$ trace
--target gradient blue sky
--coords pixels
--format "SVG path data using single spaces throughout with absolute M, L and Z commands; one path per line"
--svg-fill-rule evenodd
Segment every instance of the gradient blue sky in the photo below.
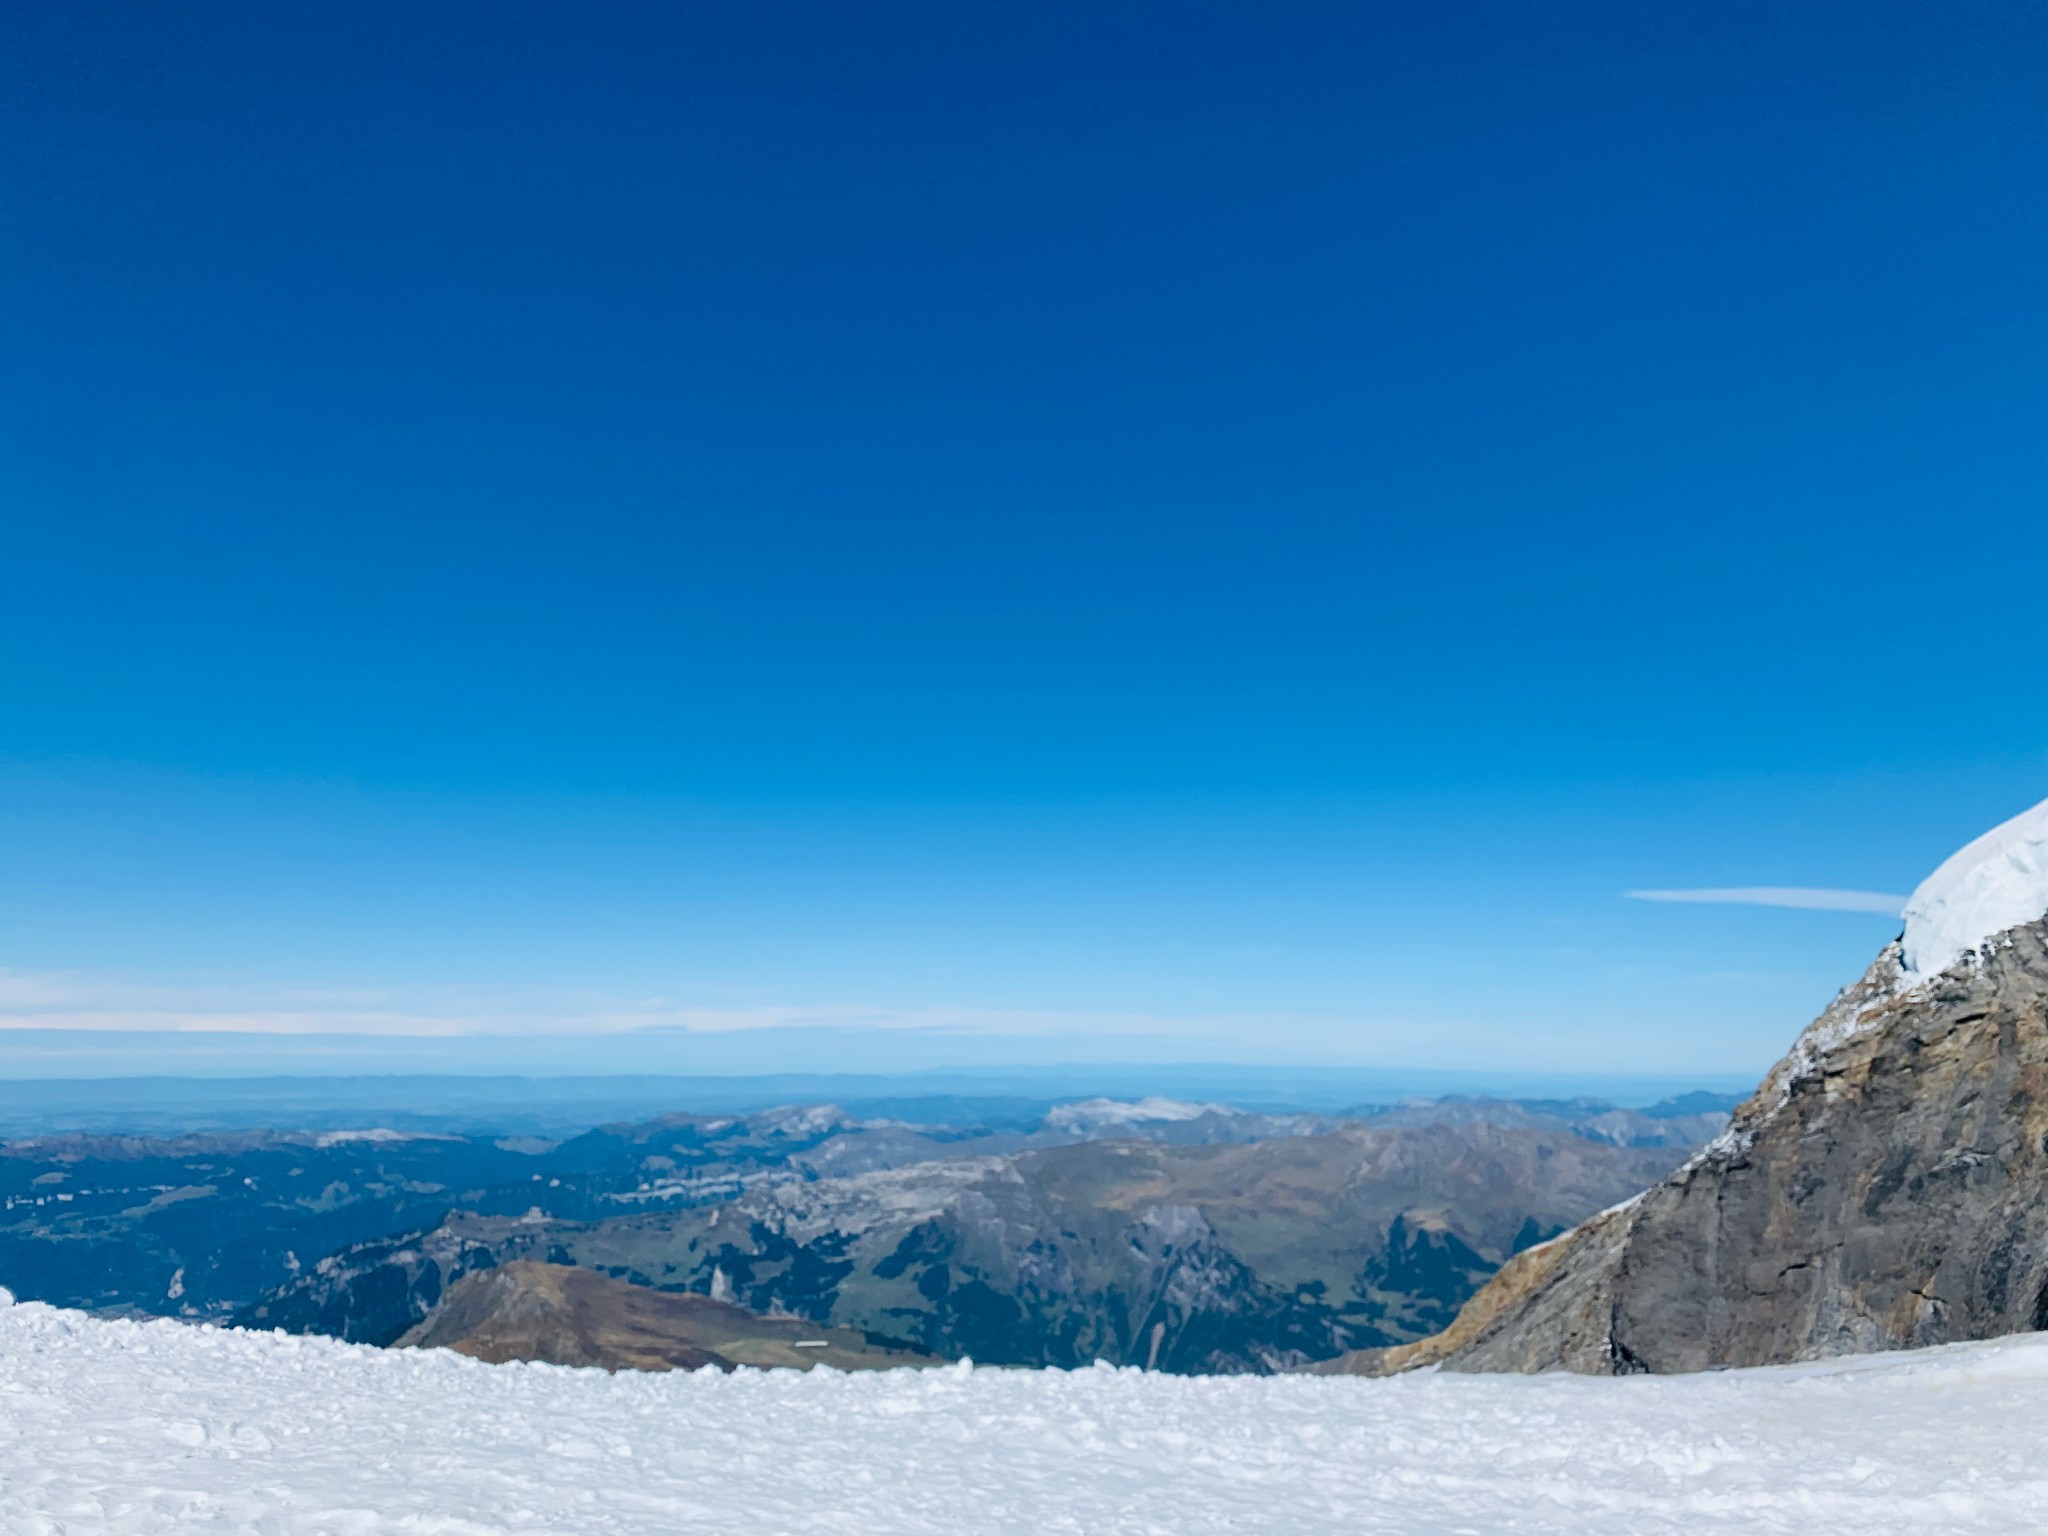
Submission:
M 1199 4 L 55 5 L 11 7 L 0 62 L 0 1014 L 0 1073 L 306 1065 L 885 1069 L 966 1061 L 1181 1060 L 1750 1075 L 1897 929 L 1883 913 L 1628 901 L 1626 890 L 1793 886 L 1903 893 L 1955 846 L 2048 792 L 2041 569 L 2048 470 L 2048 12 L 2034 4 L 1203 5 Z

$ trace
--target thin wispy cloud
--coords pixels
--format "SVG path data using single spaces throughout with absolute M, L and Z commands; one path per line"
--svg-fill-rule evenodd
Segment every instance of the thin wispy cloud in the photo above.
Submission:
M 1671 903 L 1724 904 L 1835 911 L 1864 912 L 1899 917 L 1908 898 L 1902 895 L 1850 889 L 1772 886 L 1630 890 L 1623 894 L 1631 900 Z
M 655 997 L 553 989 L 418 988 L 401 990 L 156 985 L 67 973 L 0 971 L 0 1035 L 19 1030 L 443 1038 L 475 1036 L 599 1036 L 651 1031 L 688 1034 L 726 1034 L 783 1029 L 920 1032 L 964 1036 L 1227 1036 L 1236 1021 L 1109 1013 L 948 1007 L 889 1008 L 859 1002 L 715 1006 Z

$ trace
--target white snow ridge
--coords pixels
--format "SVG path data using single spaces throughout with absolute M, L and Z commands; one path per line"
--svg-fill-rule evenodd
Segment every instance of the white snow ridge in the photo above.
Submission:
M 1112 1369 L 607 1374 L 153 1321 L 116 1323 L 29 1302 L 0 1310 L 0 1530 L 11 1536 L 157 1536 L 177 1532 L 260 1536 L 844 1536 L 1418 1536 L 1457 1532 L 1621 1536 L 2040 1532 L 2048 1500 L 2048 1335 L 1806 1366 L 1661 1378 L 1475 1376 L 1187 1378 Z
M 1999 933 L 2048 915 L 2048 801 L 2044 801 L 1975 839 L 1942 863 L 1914 892 L 1906 905 L 1902 962 L 1907 986 L 1945 971 Z
M 1139 1101 L 1123 1101 L 1099 1097 L 1056 1106 L 1044 1118 L 1048 1126 L 1061 1129 L 1085 1129 L 1093 1126 L 1153 1122 L 1182 1122 L 1197 1119 L 1205 1114 L 1219 1111 L 1220 1106 L 1192 1103 L 1156 1096 L 1149 1096 Z

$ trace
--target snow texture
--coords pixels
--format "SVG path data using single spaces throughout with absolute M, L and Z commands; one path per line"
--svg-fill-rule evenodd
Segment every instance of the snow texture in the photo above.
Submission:
M 981 1536 L 1152 1536 L 1495 1533 L 1656 1536 L 1660 1533 L 2039 1533 L 2048 1504 L 2048 1336 L 1811 1365 L 1671 1378 L 1415 1374 L 1396 1378 L 1180 1378 L 1127 1370 L 624 1374 L 529 1365 L 489 1366 L 444 1352 L 383 1351 L 326 1340 L 152 1322 L 116 1322 L 25 1303 L 0 1311 L 0 1529 L 14 1536 L 237 1532 L 273 1536 L 770 1536 Z
M 1946 971 L 1997 934 L 2048 915 L 2048 800 L 1986 832 L 1951 856 L 1916 889 L 1906 904 L 1903 949 L 1904 979 L 1909 986 Z
M 1157 1096 L 1152 1096 L 1136 1102 L 1097 1098 L 1056 1106 L 1046 1115 L 1047 1126 L 1064 1129 L 1083 1129 L 1100 1125 L 1136 1124 L 1146 1122 L 1182 1122 L 1194 1120 L 1210 1113 L 1231 1113 L 1220 1106 L 1185 1102 Z

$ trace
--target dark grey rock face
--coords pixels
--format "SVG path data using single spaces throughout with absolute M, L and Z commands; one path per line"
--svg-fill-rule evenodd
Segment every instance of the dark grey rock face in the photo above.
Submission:
M 1895 944 L 1804 1033 L 1717 1140 L 1645 1195 L 1509 1262 L 1444 1333 L 1410 1346 L 1353 1357 L 1348 1368 L 1382 1373 L 1434 1362 L 1456 1370 L 1676 1372 L 1938 1344 L 2048 1327 L 2048 921 L 2013 929 L 1951 971 L 1904 992 Z

